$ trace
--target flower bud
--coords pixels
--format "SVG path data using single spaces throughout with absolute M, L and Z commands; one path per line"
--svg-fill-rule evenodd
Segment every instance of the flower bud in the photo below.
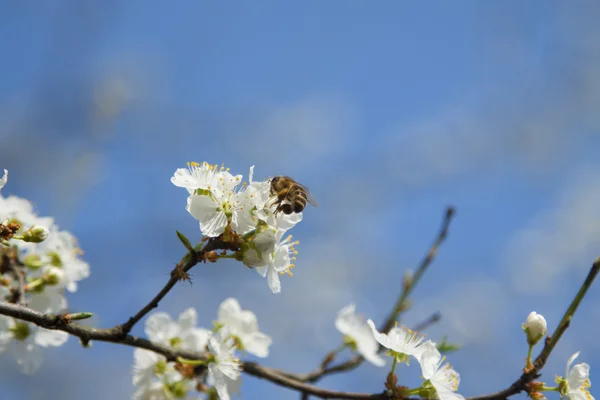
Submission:
M 262 227 L 242 248 L 243 263 L 250 268 L 266 265 L 268 261 L 269 254 L 275 251 L 275 247 L 277 242 L 276 234 L 276 230 L 268 227 Z
M 546 335 L 547 331 L 547 324 L 545 318 L 541 315 L 535 312 L 531 312 L 523 325 L 523 329 L 527 336 L 527 340 L 529 345 L 531 346 L 535 345 L 538 341 Z
M 253 241 L 255 245 L 257 250 L 263 253 L 271 253 L 275 250 L 275 246 L 277 241 L 276 236 L 276 230 L 267 228 L 259 232 L 254 236 Z
M 22 236 L 22 240 L 26 242 L 38 243 L 42 242 L 47 238 L 49 234 L 49 230 L 42 226 L 38 225 L 34 225 L 27 230 L 28 231 L 23 232 Z

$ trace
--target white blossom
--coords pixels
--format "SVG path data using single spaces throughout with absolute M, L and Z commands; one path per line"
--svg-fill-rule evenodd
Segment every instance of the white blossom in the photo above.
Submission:
M 233 381 L 239 380 L 240 374 L 240 364 L 238 359 L 234 356 L 235 346 L 234 340 L 231 336 L 227 327 L 223 327 L 211 336 L 208 343 L 209 350 L 212 354 L 212 359 L 209 360 L 208 367 L 209 377 L 213 383 L 221 400 L 230 400 L 229 388 L 233 385 Z
M 10 353 L 14 357 L 23 373 L 30 375 L 39 369 L 43 362 L 43 348 L 52 347 L 58 347 L 64 344 L 68 338 L 68 333 L 55 330 L 48 330 L 26 322 L 3 316 L 0 316 L 0 351 Z
M 56 286 L 47 285 L 40 291 L 35 291 L 27 293 L 27 299 L 28 307 L 39 312 L 55 314 L 62 313 L 67 309 L 68 304 L 63 292 L 60 287 Z
M 460 381 L 460 374 L 454 370 L 449 363 L 442 365 L 446 357 L 442 357 L 436 346 L 437 345 L 429 340 L 422 344 L 422 353 L 419 361 L 421 366 L 423 378 L 430 382 L 436 391 L 437 397 L 441 400 L 461 400 L 465 398 L 457 392 Z
M 547 324 L 545 319 L 542 315 L 535 312 L 531 312 L 523 325 L 523 329 L 527 336 L 528 343 L 533 346 L 542 338 L 546 335 L 547 331 Z
M 350 304 L 338 312 L 335 322 L 335 326 L 343 335 L 352 340 L 353 345 L 356 347 L 356 351 L 360 354 L 367 360 L 377 366 L 385 366 L 385 360 L 377 354 L 379 346 L 373 335 L 372 331 L 362 316 L 355 313 L 355 304 Z
M 4 173 L 2 177 L 1 179 L 0 177 L 0 190 L 6 185 L 8 178 L 8 171 L 5 169 L 4 168 Z
M 193 162 L 187 162 L 188 169 L 182 168 L 177 169 L 170 181 L 176 186 L 186 188 L 191 195 L 198 189 L 205 190 L 211 190 L 218 185 L 219 179 L 226 171 L 224 169 L 220 169 L 218 165 L 213 165 L 206 162 L 201 163 Z
M 165 357 L 156 353 L 146 350 L 138 348 L 134 350 L 133 383 L 137 388 L 133 396 L 133 400 L 164 400 L 187 399 L 193 399 L 197 398 L 187 395 L 191 388 L 191 381 L 184 377 L 174 369 L 174 363 L 167 363 Z
M 577 352 L 568 359 L 566 373 L 566 384 L 567 384 L 565 396 L 570 400 L 594 400 L 594 398 L 589 391 L 591 384 L 589 377 L 590 366 L 586 363 L 581 363 L 574 366 L 570 369 L 571 365 L 581 352 Z
M 234 298 L 228 298 L 222 302 L 219 307 L 217 323 L 228 328 L 229 332 L 241 345 L 243 350 L 258 357 L 267 357 L 269 353 L 269 347 L 272 342 L 271 337 L 259 331 L 256 315 L 252 311 L 246 310 L 242 310 L 238 301 Z
M 206 329 L 196 327 L 197 315 L 196 311 L 192 306 L 179 314 L 177 322 L 173 320 L 170 315 L 164 312 L 158 312 L 149 316 L 145 324 L 145 331 L 149 340 L 179 349 L 195 351 L 204 351 L 207 344 L 210 332 Z
M 291 242 L 292 236 L 290 235 L 276 245 L 275 249 L 272 253 L 263 255 L 263 259 L 267 261 L 264 266 L 260 266 L 255 268 L 257 272 L 263 277 L 267 277 L 268 286 L 272 291 L 274 293 L 279 293 L 281 290 L 281 285 L 279 275 L 286 273 L 290 276 L 292 275 L 291 269 L 293 269 L 295 265 L 293 263 L 296 259 L 297 252 L 294 246 L 300 243 L 297 241 Z
M 383 346 L 397 353 L 398 361 L 408 364 L 409 356 L 414 356 L 418 361 L 424 349 L 421 345 L 424 338 L 418 333 L 410 330 L 403 326 L 401 327 L 393 326 L 387 334 L 378 332 L 373 321 L 369 319 L 367 322 L 371 329 L 376 340 Z
M 58 285 L 65 288 L 70 292 L 76 292 L 78 287 L 78 282 L 90 276 L 90 269 L 89 264 L 80 258 L 82 252 L 78 245 L 76 238 L 68 231 L 61 231 L 55 226 L 50 232 L 48 239 L 39 245 L 35 252 L 42 255 L 42 259 L 49 267 L 42 270 L 47 273 L 50 267 L 55 273 L 58 268 L 61 272 L 61 279 Z
M 186 210 L 195 218 L 199 221 L 201 232 L 205 235 L 211 237 L 216 237 L 223 233 L 229 222 L 234 232 L 243 235 L 253 230 L 256 226 L 256 217 L 253 216 L 255 206 L 253 202 L 253 198 L 243 190 L 237 192 L 234 186 L 223 184 L 217 188 L 213 188 L 210 194 L 194 195 L 189 195 Z
M 15 222 L 21 225 L 21 229 L 16 234 L 20 234 L 32 226 L 36 225 L 51 228 L 54 224 L 54 220 L 50 217 L 40 217 L 34 212 L 32 203 L 29 200 L 15 196 L 4 197 L 0 195 L 0 203 L 1 217 L 3 221 Z M 19 248 L 20 251 L 27 254 L 33 251 L 37 248 L 38 244 L 27 242 L 20 240 L 15 240 L 10 243 Z

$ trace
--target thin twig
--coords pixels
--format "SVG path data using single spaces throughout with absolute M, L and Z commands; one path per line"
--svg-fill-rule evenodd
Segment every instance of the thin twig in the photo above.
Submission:
M 447 207 L 441 228 L 434 242 L 420 264 L 412 278 L 410 284 L 405 286 L 392 311 L 381 326 L 380 332 L 387 332 L 393 327 L 402 311 L 406 309 L 405 304 L 407 300 L 426 271 L 431 264 L 437 254 L 439 248 L 448 236 L 448 232 L 449 226 L 455 213 L 455 209 L 452 207 Z
M 440 246 L 444 242 L 447 237 L 450 224 L 455 213 L 454 207 L 448 207 L 445 212 L 441 227 L 433 243 L 408 284 L 404 286 L 402 291 L 391 312 L 382 325 L 380 332 L 388 332 L 394 325 L 400 314 L 406 309 L 405 305 L 408 298 L 434 259 Z M 326 375 L 351 370 L 359 366 L 365 359 L 361 356 L 355 356 L 349 360 L 326 368 L 320 367 L 312 372 L 304 374 L 287 374 L 289 377 L 306 382 L 315 382 Z M 432 320 L 429 324 L 437 322 Z M 435 315 L 430 318 L 436 318 Z
M 570 322 L 578 307 L 600 271 L 600 256 L 594 262 L 584 282 L 552 335 L 546 339 L 544 347 L 539 355 L 533 363 L 533 369 L 527 373 L 523 373 L 514 383 L 507 388 L 498 392 L 487 395 L 469 398 L 468 400 L 502 400 L 519 393 L 525 390 L 526 385 L 539 377 L 539 373 L 545 365 L 551 353 L 562 336 L 570 324 Z
M 159 303 L 179 281 L 187 277 L 187 272 L 199 262 L 203 259 L 204 255 L 210 251 L 228 248 L 228 244 L 218 239 L 210 239 L 202 249 L 193 253 L 189 253 L 181 259 L 171 273 L 170 279 L 156 296 L 145 306 L 126 322 L 119 326 L 123 335 L 128 334 L 136 323 L 140 321 L 143 317 L 153 309 L 158 307 Z
M 153 351 L 166 357 L 168 361 L 176 361 L 179 357 L 187 359 L 206 360 L 206 353 L 179 350 L 144 339 L 130 335 L 123 335 L 120 326 L 107 329 L 96 329 L 73 323 L 67 323 L 65 319 L 58 315 L 43 314 L 31 309 L 21 306 L 0 301 L 0 314 L 26 321 L 47 329 L 63 331 L 80 338 L 84 346 L 91 340 L 115 343 Z M 294 380 L 281 374 L 275 370 L 252 362 L 243 362 L 241 366 L 243 371 L 250 375 L 267 380 L 280 386 L 307 393 L 316 397 L 330 399 L 384 399 L 383 394 L 376 394 L 356 393 L 328 390 Z

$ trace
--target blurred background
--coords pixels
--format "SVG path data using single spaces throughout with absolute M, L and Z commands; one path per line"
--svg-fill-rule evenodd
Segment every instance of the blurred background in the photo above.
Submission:
M 439 310 L 443 319 L 427 332 L 433 341 L 446 336 L 464 348 L 448 357 L 462 377 L 460 392 L 468 397 L 502 389 L 519 377 L 527 350 L 521 324 L 532 309 L 544 315 L 553 330 L 600 251 L 600 5 L 592 1 L 414 2 L 306 1 L 301 4 L 273 1 L 240 2 L 228 5 L 202 1 L 0 1 L 0 167 L 10 170 L 10 181 L 2 192 L 32 199 L 41 215 L 50 215 L 78 237 L 93 274 L 68 298 L 72 309 L 95 312 L 94 325 L 108 328 L 126 320 L 160 289 L 184 251 L 175 234 L 177 228 L 194 241 L 201 239 L 197 223 L 185 210 L 187 192 L 170 184 L 172 173 L 188 161 L 223 163 L 246 178 L 249 165 L 256 165 L 255 178 L 287 174 L 310 187 L 321 206 L 305 210 L 304 221 L 291 232 L 301 243 L 294 277 L 282 279 L 282 294 L 273 295 L 259 275 L 232 261 L 198 266 L 192 270 L 193 283 L 180 283 L 159 306 L 175 316 L 189 306 L 197 307 L 200 325 L 210 327 L 221 301 L 232 295 L 258 315 L 260 328 L 275 339 L 266 365 L 302 373 L 313 369 L 342 339 L 332 323 L 338 310 L 352 302 L 368 317 L 381 322 L 398 296 L 404 271 L 415 267 L 435 236 L 447 204 L 458 208 L 449 238 L 413 296 L 414 305 L 401 322 L 413 326 Z M 73 337 L 65 347 L 47 350 L 44 366 L 32 377 L 21 375 L 11 357 L 0 357 L 2 399 L 128 399 L 131 395 L 132 348 L 100 342 L 84 350 Z M 543 372 L 546 383 L 564 372 L 566 360 L 576 350 L 592 367 L 592 382 L 600 362 L 599 289 L 594 286 Z M 387 371 L 366 364 L 349 374 L 330 376 L 319 384 L 335 390 L 380 392 Z M 296 393 L 244 375 L 242 399 L 299 399 Z M 401 383 L 416 385 L 421 371 L 416 364 L 399 369 Z M 143 335 L 143 323 L 133 333 Z

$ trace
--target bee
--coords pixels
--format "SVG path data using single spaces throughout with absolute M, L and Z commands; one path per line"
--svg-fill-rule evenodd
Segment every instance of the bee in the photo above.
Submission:
M 276 199 L 273 205 L 277 205 L 275 213 L 282 212 L 288 215 L 294 213 L 298 213 L 302 212 L 308 203 L 316 207 L 318 206 L 318 203 L 307 187 L 299 183 L 289 176 L 276 176 L 270 179 L 271 186 L 270 190 L 272 195 L 276 196 Z

